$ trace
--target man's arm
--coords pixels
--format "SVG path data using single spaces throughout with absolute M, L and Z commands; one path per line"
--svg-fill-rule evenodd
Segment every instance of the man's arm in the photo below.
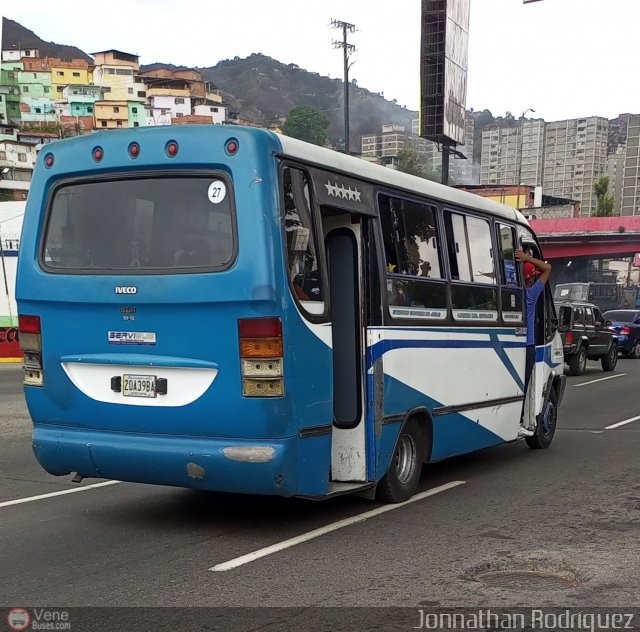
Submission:
M 548 281 L 552 268 L 551 264 L 533 257 L 525 253 L 521 250 L 515 250 L 515 256 L 518 261 L 524 262 L 528 262 L 534 265 L 538 271 L 540 271 L 538 278 L 543 285 Z

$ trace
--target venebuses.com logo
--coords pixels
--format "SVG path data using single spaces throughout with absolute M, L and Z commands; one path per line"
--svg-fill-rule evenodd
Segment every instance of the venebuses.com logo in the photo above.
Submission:
M 70 616 L 68 611 L 48 608 L 32 608 L 31 612 L 24 608 L 13 608 L 8 612 L 6 620 L 10 630 L 19 631 L 32 630 L 67 631 L 71 629 Z
M 11 630 L 26 630 L 29 626 L 31 620 L 28 611 L 22 608 L 12 608 L 7 615 L 7 622 Z

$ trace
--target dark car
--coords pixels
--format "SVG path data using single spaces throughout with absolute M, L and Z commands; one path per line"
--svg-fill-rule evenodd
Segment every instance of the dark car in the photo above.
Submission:
M 594 360 L 600 359 L 603 371 L 611 371 L 616 367 L 618 356 L 618 336 L 616 332 L 605 324 L 605 319 L 597 306 L 591 303 L 576 301 L 563 301 L 556 303 L 559 320 L 559 331 L 562 337 L 565 362 L 569 364 L 569 374 L 574 375 L 581 375 L 585 371 L 587 359 Z
M 640 309 L 627 309 L 625 310 L 613 310 L 605 312 L 604 316 L 605 321 L 609 321 L 609 326 L 617 332 L 618 336 L 619 351 L 626 357 L 640 358 Z

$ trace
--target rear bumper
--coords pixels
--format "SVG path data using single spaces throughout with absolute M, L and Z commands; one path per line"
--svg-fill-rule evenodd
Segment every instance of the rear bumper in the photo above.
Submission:
M 628 336 L 624 335 L 618 335 L 618 342 L 619 350 L 626 353 L 630 352 L 633 347 L 633 342 Z
M 108 432 L 38 424 L 33 432 L 33 450 L 40 464 L 48 472 L 55 475 L 65 475 L 75 471 L 83 476 L 201 489 L 224 492 L 289 496 L 300 495 L 323 497 L 328 491 L 330 455 L 330 435 L 301 440 L 296 437 L 268 440 L 247 440 Z

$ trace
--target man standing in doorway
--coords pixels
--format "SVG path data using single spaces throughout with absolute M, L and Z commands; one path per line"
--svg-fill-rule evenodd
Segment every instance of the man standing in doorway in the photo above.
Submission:
M 545 285 L 549 278 L 552 268 L 551 264 L 535 258 L 525 253 L 521 250 L 515 250 L 516 259 L 524 263 L 523 267 L 526 292 L 526 312 L 527 324 L 526 357 L 524 387 L 525 403 L 531 374 L 535 365 L 535 323 L 536 307 L 538 299 L 542 293 Z M 526 434 L 533 434 L 532 430 L 522 430 Z M 523 416 L 524 414 L 524 402 L 523 404 Z

